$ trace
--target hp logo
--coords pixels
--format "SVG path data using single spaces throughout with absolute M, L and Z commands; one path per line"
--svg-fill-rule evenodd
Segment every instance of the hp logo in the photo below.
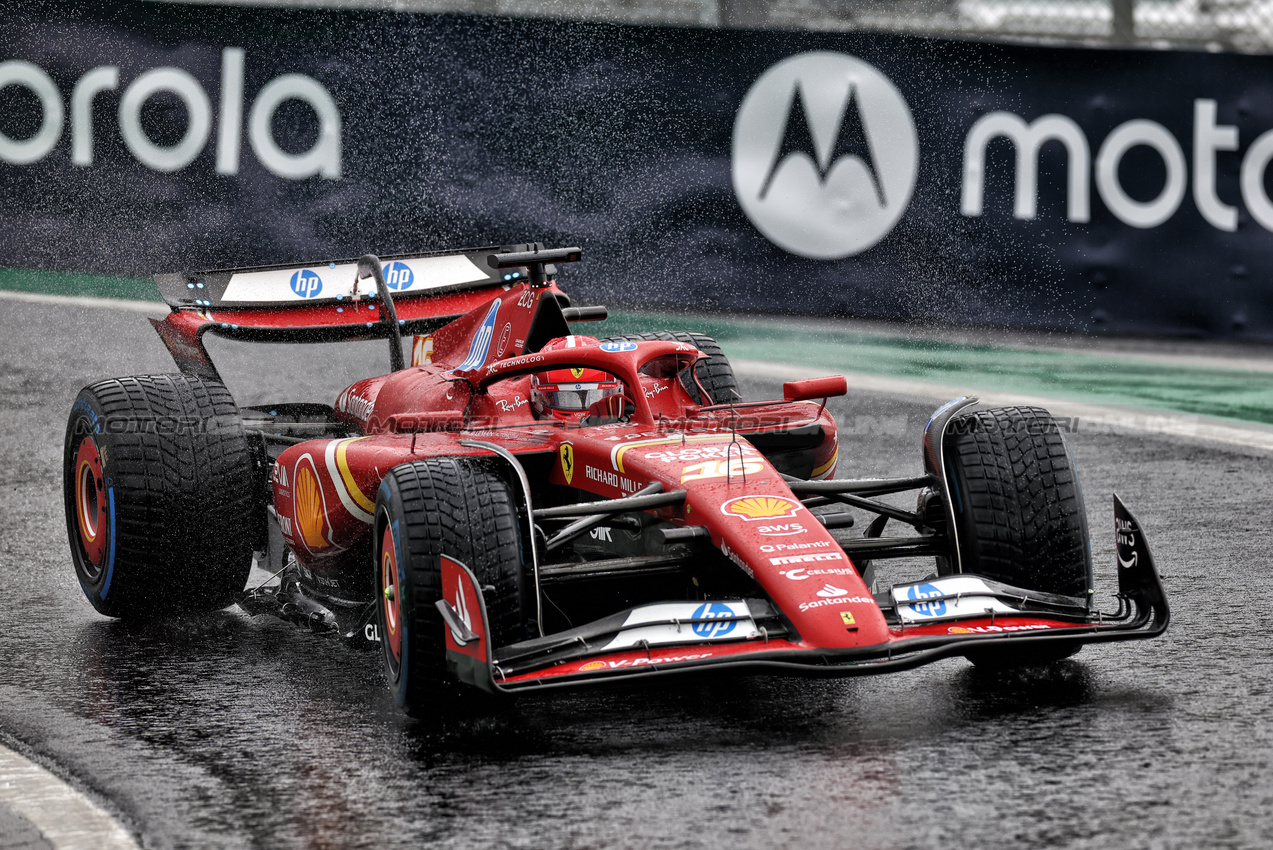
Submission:
M 909 604 L 910 609 L 917 615 L 931 617 L 937 617 L 946 613 L 947 607 L 945 601 L 939 600 L 931 602 L 920 602 Z M 933 585 L 929 584 L 922 584 L 908 588 L 907 598 L 913 600 L 921 600 L 933 597 L 939 597 L 943 595 L 942 591 Z
M 311 270 L 304 269 L 293 274 L 290 280 L 290 288 L 297 295 L 303 298 L 314 298 L 320 295 L 323 285 L 320 276 Z
M 714 638 L 729 634 L 736 627 L 735 615 L 732 609 L 727 605 L 720 603 L 705 603 L 697 608 L 692 615 L 695 620 L 703 619 L 714 620 L 714 622 L 697 622 L 693 624 L 693 630 L 696 635 L 706 638 Z
M 392 290 L 398 291 L 409 289 L 415 280 L 411 268 L 401 261 L 393 261 L 385 270 L 386 285 Z

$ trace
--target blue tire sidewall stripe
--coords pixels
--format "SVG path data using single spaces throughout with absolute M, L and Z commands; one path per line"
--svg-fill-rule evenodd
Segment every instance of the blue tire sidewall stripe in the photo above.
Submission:
M 116 552 L 115 505 L 114 496 L 114 490 L 113 485 L 108 487 L 109 537 L 109 552 L 105 580 L 98 598 L 105 600 L 111 585 Z
M 389 529 L 395 557 L 395 569 L 397 573 L 399 597 L 397 601 L 399 614 L 400 650 L 396 680 L 391 680 L 390 684 L 393 691 L 396 704 L 401 707 L 405 705 L 408 677 L 408 664 L 409 634 L 407 620 L 403 613 L 403 601 L 401 596 L 405 594 L 405 578 L 402 557 L 403 551 L 400 538 L 400 518 L 394 518 L 389 505 L 396 495 L 394 487 L 390 484 L 390 480 L 387 475 L 379 488 L 378 501 L 383 503 L 379 506 Z M 382 569 L 378 557 L 376 568 L 378 575 Z M 382 653 L 389 653 L 388 645 L 382 647 Z M 377 605 L 382 607 L 384 603 L 383 599 L 377 599 Z M 378 616 L 380 620 L 384 619 L 383 609 Z M 376 536 L 383 541 L 383 531 Z M 377 576 L 377 586 L 382 582 Z M 381 637 L 387 641 L 387 633 Z
M 405 705 L 408 686 L 410 634 L 403 597 L 407 596 L 403 555 L 403 549 L 400 538 L 400 518 L 392 519 L 390 524 L 395 552 L 395 566 L 398 582 L 398 608 L 400 639 L 400 655 L 395 697 L 396 703 L 400 706 Z

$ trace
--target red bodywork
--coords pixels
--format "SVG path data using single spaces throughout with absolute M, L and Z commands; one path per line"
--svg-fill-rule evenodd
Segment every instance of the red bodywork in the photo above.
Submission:
M 822 435 L 805 478 L 830 478 L 839 453 L 835 422 L 816 395 L 844 394 L 843 378 L 806 382 L 795 393 L 803 400 L 704 406 L 694 403 L 676 374 L 704 355 L 685 342 L 653 341 L 542 352 L 527 346 L 544 311 L 560 318 L 559 289 L 521 282 L 395 301 L 401 324 L 462 312 L 461 316 L 414 339 L 412 363 L 403 370 L 359 381 L 339 394 L 333 412 L 354 436 L 300 441 L 279 453 L 272 470 L 273 507 L 281 532 L 307 579 L 337 598 L 364 599 L 373 580 L 372 531 L 377 491 L 391 467 L 427 456 L 490 455 L 467 441 L 493 441 L 517 457 L 541 459 L 547 483 L 612 499 L 629 496 L 657 481 L 665 492 L 685 490 L 684 504 L 654 511 L 666 523 L 707 528 L 712 546 L 756 583 L 791 628 L 784 637 L 771 638 L 757 628 L 732 640 L 698 640 L 688 631 L 685 642 L 613 649 L 516 673 L 502 669 L 482 627 L 478 644 L 448 647 L 486 665 L 464 662 L 464 678 L 491 690 L 574 682 L 653 671 L 746 661 L 753 667 L 848 674 L 909 665 L 930 656 L 951 654 L 970 642 L 1083 635 L 1085 640 L 1115 639 L 1118 629 L 1082 618 L 998 614 L 916 622 L 914 617 L 889 620 L 847 554 L 750 438 L 769 433 L 820 427 Z M 209 330 L 258 338 L 280 329 L 321 328 L 327 338 L 377 335 L 382 318 L 374 302 L 268 308 L 178 308 L 155 327 L 185 370 L 215 374 L 199 337 Z M 627 422 L 583 427 L 574 422 L 535 418 L 530 401 L 530 374 L 569 366 L 601 369 L 621 379 L 634 411 Z M 462 564 L 447 562 L 442 586 L 470 588 L 459 606 L 473 624 L 486 622 L 479 586 Z

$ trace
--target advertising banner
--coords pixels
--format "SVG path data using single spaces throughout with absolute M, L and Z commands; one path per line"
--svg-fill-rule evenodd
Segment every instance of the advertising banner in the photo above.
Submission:
M 883 35 L 709 30 L 469 16 L 74 2 L 0 5 L 0 266 L 134 274 L 316 260 L 534 240 L 583 246 L 586 262 L 563 270 L 562 283 L 579 301 L 635 306 L 677 306 L 1068 329 L 1273 339 L 1273 60 L 1262 56 L 1010 46 Z

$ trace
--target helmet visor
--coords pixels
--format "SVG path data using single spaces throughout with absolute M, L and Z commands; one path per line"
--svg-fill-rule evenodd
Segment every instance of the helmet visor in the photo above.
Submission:
M 620 392 L 619 384 L 611 382 L 605 384 L 591 383 L 559 384 L 540 384 L 536 391 L 542 404 L 557 410 L 580 411 L 588 409 L 591 405 L 603 399 Z

